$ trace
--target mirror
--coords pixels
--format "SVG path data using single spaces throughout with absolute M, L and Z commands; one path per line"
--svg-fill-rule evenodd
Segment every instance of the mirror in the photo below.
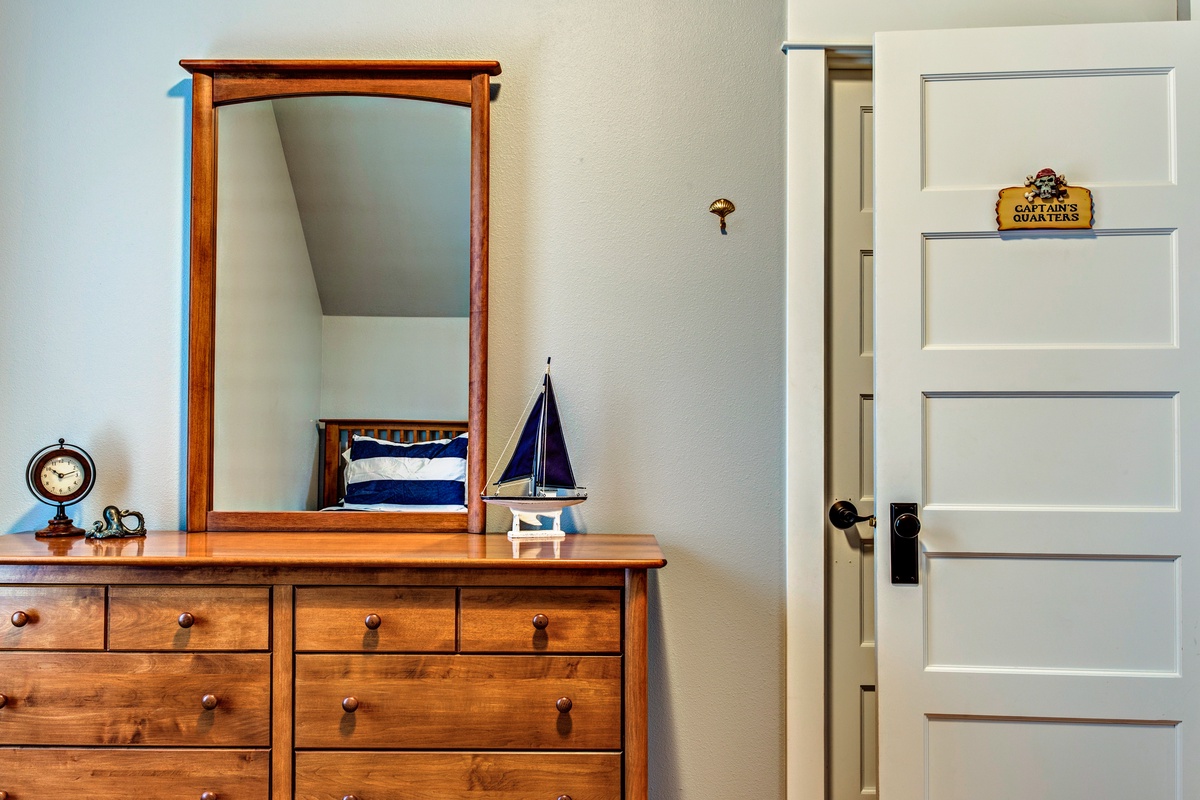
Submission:
M 486 263 L 489 76 L 500 73 L 496 62 L 342 62 L 182 61 L 193 76 L 193 169 L 188 441 L 188 530 L 481 531 L 486 403 Z M 353 505 L 333 510 L 343 488 L 347 436 L 356 431 L 397 442 L 432 440 L 467 432 L 465 505 Z
M 228 511 L 302 511 L 322 508 L 319 419 L 467 421 L 470 248 L 470 108 L 402 98 L 359 96 L 316 96 L 254 101 L 225 107 L 218 112 L 216 295 L 214 402 L 213 509 Z M 245 453 L 271 453 L 275 468 L 268 470 Z

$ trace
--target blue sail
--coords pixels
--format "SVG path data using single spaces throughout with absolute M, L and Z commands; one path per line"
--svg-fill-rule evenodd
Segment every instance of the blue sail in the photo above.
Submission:
M 528 480 L 536 474 L 535 488 L 576 488 L 574 476 L 566 446 L 550 376 L 546 374 L 544 378 L 543 389 L 534 404 L 519 437 L 512 456 L 498 482 L 502 484 L 520 480 Z

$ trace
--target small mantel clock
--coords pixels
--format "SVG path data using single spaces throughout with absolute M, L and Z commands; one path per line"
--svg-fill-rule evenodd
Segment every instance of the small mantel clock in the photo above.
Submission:
M 42 502 L 57 506 L 57 512 L 45 528 L 35 531 L 38 537 L 82 535 L 84 530 L 73 525 L 72 520 L 64 513 L 65 506 L 76 504 L 89 494 L 95 484 L 95 466 L 90 456 L 83 448 L 66 442 L 61 437 L 57 443 L 43 448 L 33 455 L 27 467 L 27 485 L 36 498 Z

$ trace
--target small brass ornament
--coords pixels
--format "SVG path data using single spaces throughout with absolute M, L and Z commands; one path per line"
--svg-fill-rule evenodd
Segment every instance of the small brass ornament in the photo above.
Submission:
M 146 536 L 146 531 L 143 515 L 137 511 L 121 510 L 115 505 L 111 505 L 104 508 L 102 514 L 103 520 L 95 521 L 91 530 L 84 535 L 90 539 L 104 538 L 118 538 L 123 537 Z M 125 519 L 131 517 L 136 518 L 137 524 L 134 528 L 126 524 Z
M 722 234 L 727 234 L 726 225 L 726 216 L 736 210 L 734 205 L 729 199 L 721 198 L 714 201 L 709 208 L 710 212 L 718 215 L 720 219 L 720 230 Z

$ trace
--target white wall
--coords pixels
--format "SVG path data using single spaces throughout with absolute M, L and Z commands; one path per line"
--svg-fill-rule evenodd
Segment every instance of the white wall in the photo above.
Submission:
M 880 31 L 1084 23 L 1174 20 L 1182 4 L 1177 0 L 912 0 L 903 3 L 893 0 L 788 0 L 788 41 L 800 43 L 869 45 L 875 32 Z
M 325 315 L 423 316 L 466 316 L 469 308 L 471 111 L 469 107 L 402 98 L 358 96 L 319 96 L 276 99 L 272 102 Z
M 783 785 L 783 323 L 785 3 L 781 0 L 695 0 L 683 3 L 577 0 L 331 3 L 314 0 L 212 0 L 208 2 L 0 0 L 0 420 L 0 531 L 37 528 L 52 514 L 22 487 L 22 470 L 33 451 L 63 435 L 87 447 L 98 462 L 99 482 L 74 516 L 90 523 L 108 502 L 142 510 L 153 528 L 182 523 L 189 82 L 176 62 L 184 57 L 496 58 L 505 68 L 492 114 L 490 452 L 499 452 L 549 354 L 554 356 L 556 387 L 577 474 L 592 496 L 568 523 L 592 531 L 655 533 L 671 563 L 651 582 L 651 795 L 656 799 L 731 800 L 780 797 Z M 724 237 L 708 205 L 720 196 L 735 202 Z
M 324 316 L 323 320 L 320 413 L 321 418 L 359 418 L 437 420 L 466 420 L 468 403 L 469 319 L 459 317 L 427 318 Z
M 321 390 L 322 309 L 274 113 L 269 102 L 234 105 L 218 111 L 218 216 L 214 393 L 214 508 L 224 510 L 299 510 L 316 508 L 317 417 Z

